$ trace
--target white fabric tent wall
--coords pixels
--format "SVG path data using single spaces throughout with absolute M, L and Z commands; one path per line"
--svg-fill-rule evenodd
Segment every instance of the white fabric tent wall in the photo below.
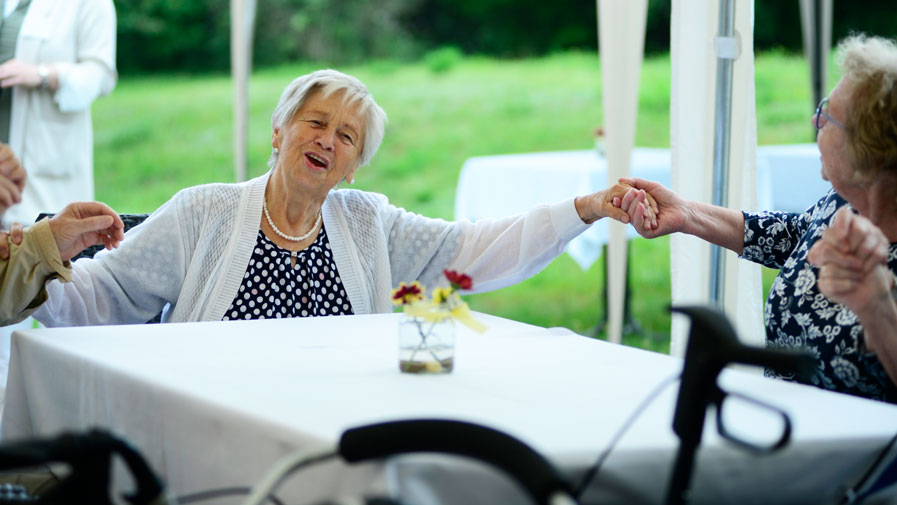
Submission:
M 710 202 L 712 198 L 713 147 L 714 137 L 714 104 L 717 62 L 715 44 L 719 26 L 719 2 L 715 0 L 673 0 L 671 22 L 671 118 L 672 189 L 687 199 Z M 741 54 L 735 61 L 733 72 L 728 202 L 728 207 L 736 209 L 756 209 L 756 129 L 753 54 L 753 2 L 739 0 L 736 4 L 736 35 L 740 41 Z M 724 309 L 742 340 L 756 345 L 764 343 L 760 267 L 737 258 L 735 254 L 727 251 L 725 259 Z M 710 245 L 694 237 L 677 234 L 671 237 L 671 279 L 673 304 L 709 304 L 709 271 Z M 671 355 L 684 356 L 689 322 L 678 316 L 673 319 L 671 331 Z
M 599 44 L 602 77 L 604 126 L 608 167 L 607 178 L 608 187 L 615 184 L 620 177 L 630 176 L 631 153 L 634 145 L 640 73 L 642 61 L 647 10 L 647 0 L 598 0 Z M 627 225 L 611 221 L 609 231 L 610 236 L 607 251 L 607 300 L 608 314 L 607 335 L 610 342 L 621 343 L 626 283 L 627 241 L 625 234 Z

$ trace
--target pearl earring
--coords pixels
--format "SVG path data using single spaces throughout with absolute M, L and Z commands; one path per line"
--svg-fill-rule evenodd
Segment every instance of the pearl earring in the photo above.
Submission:
M 355 181 L 354 177 L 351 178 L 347 180 L 348 184 L 352 185 L 356 182 Z
M 279 148 L 275 147 L 273 149 L 273 153 L 276 155 L 280 154 L 279 153 Z

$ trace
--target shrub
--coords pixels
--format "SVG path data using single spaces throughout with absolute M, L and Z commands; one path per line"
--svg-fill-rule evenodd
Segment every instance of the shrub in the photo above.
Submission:
M 454 46 L 445 46 L 429 52 L 424 57 L 424 62 L 427 68 L 432 72 L 437 74 L 444 73 L 449 71 L 463 60 L 464 56 L 461 50 Z

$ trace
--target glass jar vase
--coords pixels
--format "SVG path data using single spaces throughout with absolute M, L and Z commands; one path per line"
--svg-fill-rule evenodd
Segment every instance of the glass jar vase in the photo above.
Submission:
M 398 323 L 399 365 L 400 371 L 405 373 L 428 374 L 450 373 L 453 369 L 454 357 L 455 334 L 454 319 L 450 316 L 437 321 L 433 321 L 418 317 L 402 314 Z

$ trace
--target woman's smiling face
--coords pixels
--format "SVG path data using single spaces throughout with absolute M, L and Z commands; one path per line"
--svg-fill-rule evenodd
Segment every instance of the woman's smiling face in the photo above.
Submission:
M 351 180 L 359 165 L 361 151 L 364 141 L 364 122 L 359 112 L 359 103 L 348 105 L 343 102 L 344 92 L 336 92 L 325 98 L 319 89 L 310 93 L 302 106 L 282 129 L 275 127 L 271 144 L 280 151 L 276 167 L 285 171 L 294 180 L 308 189 L 319 189 L 325 194 L 345 178 Z

